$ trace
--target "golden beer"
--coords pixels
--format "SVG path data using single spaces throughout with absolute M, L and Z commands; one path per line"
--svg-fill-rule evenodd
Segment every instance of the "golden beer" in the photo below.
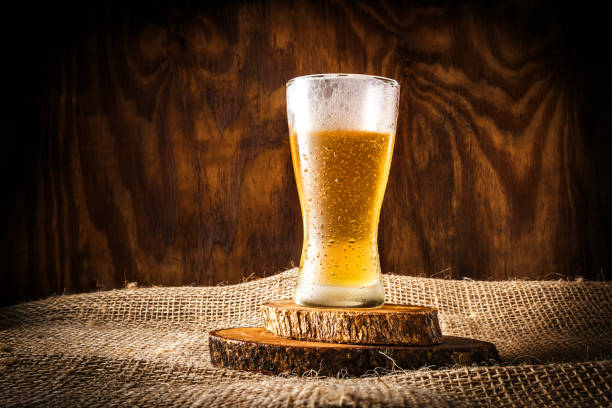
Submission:
M 291 152 L 303 220 L 304 240 L 295 295 L 296 303 L 308 306 L 349 307 L 375 307 L 383 304 L 384 298 L 377 242 L 378 222 L 390 168 L 394 141 L 397 106 L 386 107 L 386 116 L 382 114 L 374 92 L 368 89 L 363 90 L 363 82 L 377 77 L 352 76 L 352 83 L 332 76 L 332 81 L 307 83 L 309 93 L 299 101 L 299 92 L 288 93 L 288 104 Z M 351 112 L 350 99 L 342 96 L 342 85 L 350 90 L 352 95 L 361 89 L 363 96 L 373 95 L 371 100 L 362 98 L 355 112 Z M 389 86 L 374 83 L 379 94 Z M 322 101 L 314 105 L 305 105 L 303 101 L 316 101 L 318 97 Z M 386 119 L 391 125 L 381 126 L 379 117 Z M 398 89 L 392 89 L 394 98 L 398 97 Z M 356 125 L 355 130 L 346 130 L 352 124 Z M 373 100 L 378 106 L 369 107 Z M 339 98 L 334 100 L 334 91 Z M 341 110 L 342 115 L 333 115 Z
M 303 274 L 311 276 L 321 285 L 359 286 L 371 286 L 377 284 L 380 272 L 376 236 L 377 238 L 378 221 L 391 161 L 393 139 L 390 134 L 361 131 L 328 131 L 309 133 L 298 138 L 296 134 L 290 136 L 292 156 L 302 211 L 306 244 L 303 248 L 300 265 Z

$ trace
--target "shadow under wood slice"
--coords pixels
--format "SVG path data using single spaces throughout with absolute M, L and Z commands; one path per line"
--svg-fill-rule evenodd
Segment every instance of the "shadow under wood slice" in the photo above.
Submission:
M 429 346 L 386 346 L 335 344 L 320 342 L 311 342 L 282 338 L 260 327 L 232 328 L 210 332 L 209 347 L 212 364 L 217 367 L 259 372 L 269 374 L 292 374 L 301 375 L 312 370 L 323 376 L 335 376 L 339 374 L 358 376 L 366 374 L 376 369 L 388 370 L 415 369 L 427 366 L 439 367 L 461 365 L 486 364 L 500 359 L 493 343 L 459 337 L 443 336 L 440 344 Z

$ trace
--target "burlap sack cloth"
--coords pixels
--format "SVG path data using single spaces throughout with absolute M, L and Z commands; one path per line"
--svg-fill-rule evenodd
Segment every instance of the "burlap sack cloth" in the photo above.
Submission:
M 384 277 L 388 302 L 432 305 L 439 308 L 443 333 L 491 341 L 497 345 L 503 362 L 497 366 L 404 371 L 399 368 L 393 373 L 374 372 L 367 378 L 322 378 L 311 372 L 307 376 L 280 377 L 212 368 L 208 353 L 208 331 L 221 327 L 263 325 L 258 307 L 263 301 L 291 297 L 297 271 L 289 270 L 272 277 L 232 286 L 128 289 L 57 297 L 0 309 L 0 406 L 168 406 L 237 407 L 337 406 L 358 407 L 422 406 L 612 406 L 612 283 L 541 281 L 484 282 L 439 280 L 388 275 Z

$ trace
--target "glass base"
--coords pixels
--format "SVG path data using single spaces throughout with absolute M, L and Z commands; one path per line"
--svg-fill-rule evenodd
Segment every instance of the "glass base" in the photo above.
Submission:
M 356 287 L 346 286 L 318 285 L 310 285 L 306 288 L 297 286 L 294 298 L 295 303 L 302 306 L 321 307 L 354 308 L 373 308 L 382 306 L 384 302 L 384 289 L 381 283 L 377 283 L 373 285 Z

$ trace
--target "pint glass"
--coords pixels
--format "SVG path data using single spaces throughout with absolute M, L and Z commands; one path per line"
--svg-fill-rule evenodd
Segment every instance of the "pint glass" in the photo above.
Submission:
M 379 216 L 389 173 L 396 129 L 399 95 L 399 86 L 396 81 L 382 77 L 347 74 L 323 74 L 294 78 L 287 83 L 287 107 L 292 159 L 302 212 L 304 239 L 294 300 L 298 304 L 306 306 L 339 307 L 377 307 L 383 303 L 384 297 L 377 241 Z

